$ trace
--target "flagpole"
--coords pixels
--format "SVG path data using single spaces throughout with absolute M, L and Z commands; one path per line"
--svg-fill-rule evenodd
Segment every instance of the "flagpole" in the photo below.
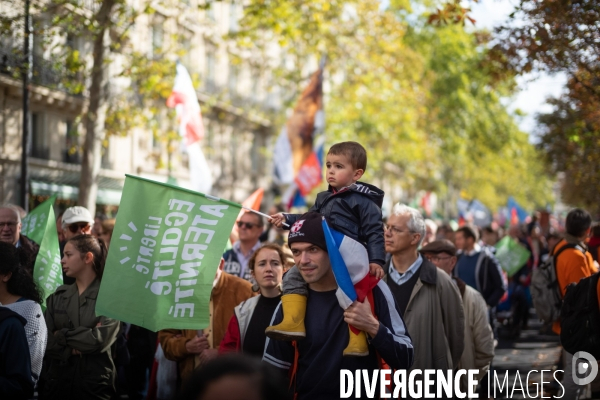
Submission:
M 264 217 L 270 220 L 271 218 L 271 216 L 267 214 L 254 210 L 244 206 L 242 206 L 242 209 L 256 214 Z M 283 223 L 284 226 L 289 227 L 289 225 L 285 223 Z

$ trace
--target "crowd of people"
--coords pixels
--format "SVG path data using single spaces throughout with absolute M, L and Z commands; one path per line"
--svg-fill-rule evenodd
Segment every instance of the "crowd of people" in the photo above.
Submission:
M 210 325 L 202 330 L 165 329 L 157 333 L 96 314 L 95 307 L 115 220 L 93 218 L 85 207 L 71 207 L 57 217 L 64 284 L 44 301 L 32 275 L 39 246 L 21 233 L 22 212 L 10 204 L 0 209 L 0 398 L 81 399 L 160 399 L 173 395 L 181 399 L 258 398 L 339 399 L 340 369 L 373 371 L 383 367 L 398 370 L 440 370 L 477 369 L 479 398 L 488 398 L 486 374 L 491 370 L 498 336 L 496 310 L 509 305 L 512 326 L 517 332 L 531 319 L 529 286 L 533 272 L 554 255 L 559 289 L 563 297 L 568 285 L 597 272 L 600 230 L 586 211 L 576 208 L 567 215 L 564 232 L 542 232 L 535 217 L 525 225 L 513 225 L 505 233 L 531 253 L 530 259 L 509 279 L 495 256 L 495 244 L 505 235 L 498 226 L 478 227 L 466 224 L 456 229 L 426 218 L 416 209 L 398 203 L 384 220 L 381 209 L 382 191 L 359 180 L 366 169 L 366 150 L 355 142 L 343 142 L 332 147 L 326 157 L 327 192 L 320 193 L 310 211 L 301 215 L 283 213 L 281 207 L 272 207 L 269 221 L 254 213 L 244 213 L 236 223 L 232 247 L 224 253 L 214 279 L 209 305 Z M 364 246 L 372 283 L 364 300 L 347 305 L 340 300 L 322 220 Z M 571 375 L 572 353 L 563 352 L 565 399 L 576 398 L 579 389 Z M 469 383 L 464 375 L 459 387 L 467 393 Z M 560 321 L 553 321 L 552 330 L 560 335 Z M 165 368 L 169 361 L 175 366 L 169 374 Z

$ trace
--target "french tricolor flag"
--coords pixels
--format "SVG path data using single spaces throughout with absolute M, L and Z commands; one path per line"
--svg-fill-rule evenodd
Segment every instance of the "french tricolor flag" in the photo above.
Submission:
M 331 265 L 338 287 L 336 294 L 340 305 L 345 310 L 355 301 L 363 302 L 367 295 L 378 283 L 378 279 L 369 273 L 369 261 L 367 252 L 365 246 L 349 237 L 329 227 L 326 220 L 323 219 L 322 224 Z

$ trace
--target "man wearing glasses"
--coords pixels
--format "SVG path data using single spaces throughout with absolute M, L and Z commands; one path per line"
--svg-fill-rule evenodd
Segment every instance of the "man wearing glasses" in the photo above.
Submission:
M 66 209 L 62 216 L 62 226 L 64 242 L 60 243 L 61 257 L 62 260 L 63 254 L 64 244 L 72 237 L 83 234 L 86 235 L 91 235 L 94 222 L 94 220 L 90 212 L 85 207 L 77 206 Z M 67 277 L 63 271 L 63 280 L 64 284 L 71 284 L 75 282 L 75 278 Z
M 384 240 L 386 252 L 391 253 L 391 259 L 384 269 L 387 274 L 384 278 L 393 294 L 413 341 L 414 351 L 414 362 L 412 369 L 432 369 L 451 370 L 457 367 L 464 348 L 464 312 L 460 294 L 449 275 L 445 273 L 419 254 L 418 249 L 425 235 L 426 229 L 423 217 L 417 210 L 402 204 L 396 204 L 385 228 Z
M 465 318 L 465 347 L 459 363 L 459 369 L 477 369 L 480 373 L 474 378 L 478 381 L 482 381 L 489 368 L 494 356 L 494 342 L 492 330 L 488 320 L 488 314 L 486 302 L 480 293 L 457 277 L 452 277 L 461 294 L 463 303 Z M 430 261 L 440 269 L 444 270 L 448 275 L 452 276 L 452 272 L 457 263 L 456 248 L 452 242 L 446 239 L 429 243 L 421 249 L 421 253 Z M 462 375 L 460 383 L 463 392 L 467 391 L 467 377 Z
M 94 221 L 90 212 L 85 207 L 77 206 L 67 208 L 62 217 L 62 225 L 64 237 L 66 241 L 75 236 L 82 234 L 91 235 Z
M 239 240 L 235 242 L 232 249 L 226 251 L 223 255 L 225 262 L 223 271 L 227 273 L 241 278 L 254 283 L 251 272 L 247 266 L 249 260 L 253 254 L 261 245 L 259 239 L 263 231 L 264 223 L 262 217 L 253 213 L 245 212 L 237 223 Z
M 10 206 L 0 207 L 0 241 L 11 244 L 20 249 L 20 250 L 24 255 L 23 259 L 25 269 L 29 271 L 30 274 L 33 274 L 33 269 L 39 248 L 39 245 L 25 236 L 21 234 L 21 220 L 20 215 L 17 209 Z

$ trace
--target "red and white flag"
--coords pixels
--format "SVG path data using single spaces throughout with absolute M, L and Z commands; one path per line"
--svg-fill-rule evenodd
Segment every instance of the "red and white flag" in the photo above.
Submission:
M 213 179 L 207 162 L 201 147 L 201 142 L 204 136 L 204 130 L 199 102 L 190 76 L 186 68 L 182 64 L 178 63 L 176 69 L 176 76 L 173 90 L 167 101 L 167 106 L 176 109 L 179 125 L 179 130 L 180 134 L 185 141 L 186 150 L 189 157 L 189 164 L 191 185 L 190 189 L 204 193 L 209 193 L 212 189 Z

